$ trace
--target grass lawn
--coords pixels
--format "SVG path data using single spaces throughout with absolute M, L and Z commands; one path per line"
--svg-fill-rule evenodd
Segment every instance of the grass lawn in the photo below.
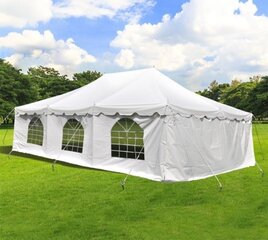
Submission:
M 268 239 L 268 178 L 266 174 L 262 179 L 257 168 L 253 167 L 218 176 L 224 186 L 223 190 L 219 191 L 217 183 L 213 177 L 208 179 L 190 182 L 182 182 L 169 184 L 156 182 L 140 178 L 129 176 L 125 191 L 121 190 L 120 182 L 126 175 L 77 167 L 58 163 L 53 173 L 51 166 L 51 161 L 38 157 L 14 153 L 9 160 L 8 153 L 11 149 L 13 130 L 9 128 L 5 144 L 1 143 L 6 130 L 2 129 L 0 133 L 0 239 L 39 240 L 60 239 L 175 239 L 206 240 L 253 239 L 264 240 Z M 255 151 L 257 160 L 268 175 L 268 124 L 257 125 L 259 135 L 265 155 L 266 161 L 262 160 L 256 136 L 254 134 Z

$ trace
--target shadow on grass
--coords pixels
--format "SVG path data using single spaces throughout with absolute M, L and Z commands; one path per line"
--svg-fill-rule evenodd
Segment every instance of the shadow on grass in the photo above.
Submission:
M 12 146 L 0 146 L 0 153 L 7 154 L 9 154 L 11 152 L 12 148 Z
M 55 160 L 56 159 L 51 159 L 34 155 L 30 154 L 17 152 L 13 151 L 10 156 L 12 159 L 12 156 L 19 157 L 27 158 L 31 160 L 39 161 L 48 163 L 53 164 L 53 163 Z M 58 161 L 57 160 L 56 165 L 59 165 L 74 168 L 79 169 L 96 170 L 94 171 L 108 172 L 105 170 L 98 169 L 87 167 L 85 167 L 69 163 Z M 2 153 L 7 155 L 11 152 L 12 148 L 12 146 L 0 146 L 0 153 Z
M 4 124 L 0 125 L 0 130 L 2 130 L 13 129 L 14 127 L 14 125 L 12 124 Z

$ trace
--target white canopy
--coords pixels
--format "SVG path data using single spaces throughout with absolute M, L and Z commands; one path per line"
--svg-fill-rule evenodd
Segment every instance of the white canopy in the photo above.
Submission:
M 251 114 L 216 102 L 198 95 L 184 88 L 155 69 L 146 69 L 126 72 L 107 74 L 90 84 L 65 94 L 16 108 L 13 151 L 23 152 L 82 166 L 130 174 L 158 181 L 188 181 L 207 177 L 255 165 L 252 135 Z M 138 125 L 130 131 L 130 129 L 134 124 Z M 122 126 L 121 121 L 125 121 L 126 125 Z M 143 159 L 138 158 L 142 152 Z M 117 125 L 121 125 L 118 131 Z
M 15 108 L 18 114 L 40 114 L 44 113 L 48 114 L 83 115 L 88 114 L 97 115 L 101 113 L 108 115 L 114 115 L 118 113 L 121 115 L 132 115 L 134 112 L 141 116 L 149 116 L 155 113 L 162 115 L 180 114 L 188 117 L 193 115 L 197 117 L 203 117 L 235 120 L 251 120 L 252 114 L 211 100 L 198 95 L 188 90 L 153 68 L 117 73 L 105 74 L 96 81 L 78 89 L 65 94 Z

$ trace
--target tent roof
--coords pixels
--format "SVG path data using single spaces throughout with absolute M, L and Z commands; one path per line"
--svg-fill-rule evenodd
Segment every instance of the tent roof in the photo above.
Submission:
M 186 89 L 157 70 L 153 68 L 139 70 L 107 74 L 105 74 L 97 80 L 76 90 L 57 96 L 33 103 L 21 106 L 15 109 L 18 114 L 61 114 L 71 115 L 98 114 L 102 113 L 108 115 L 113 115 L 118 113 L 122 115 L 131 115 L 135 113 L 148 116 L 157 113 L 161 115 L 179 114 L 187 117 L 192 116 L 224 119 L 251 120 L 252 114 L 214 101 L 198 95 Z

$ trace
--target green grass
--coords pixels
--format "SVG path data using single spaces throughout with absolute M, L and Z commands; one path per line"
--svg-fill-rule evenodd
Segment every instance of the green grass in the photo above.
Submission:
M 58 163 L 53 173 L 51 169 L 51 161 L 33 156 L 20 154 L 12 155 L 10 160 L 7 155 L 11 148 L 13 130 L 9 128 L 4 146 L 1 140 L 6 131 L 0 129 L 0 239 L 38 240 L 59 239 L 181 239 L 199 240 L 254 239 L 264 240 L 268 238 L 268 183 L 266 174 L 262 179 L 257 168 L 253 167 L 218 176 L 224 185 L 223 191 L 219 191 L 217 184 L 214 178 L 190 182 L 183 182 L 168 184 L 156 182 L 140 178 L 129 176 L 125 191 L 121 189 L 120 182 L 126 175 L 77 167 Z M 265 162 L 261 159 L 260 150 L 256 137 L 254 137 L 256 157 L 263 169 L 268 173 L 268 125 L 259 125 L 258 130 L 266 158 Z

